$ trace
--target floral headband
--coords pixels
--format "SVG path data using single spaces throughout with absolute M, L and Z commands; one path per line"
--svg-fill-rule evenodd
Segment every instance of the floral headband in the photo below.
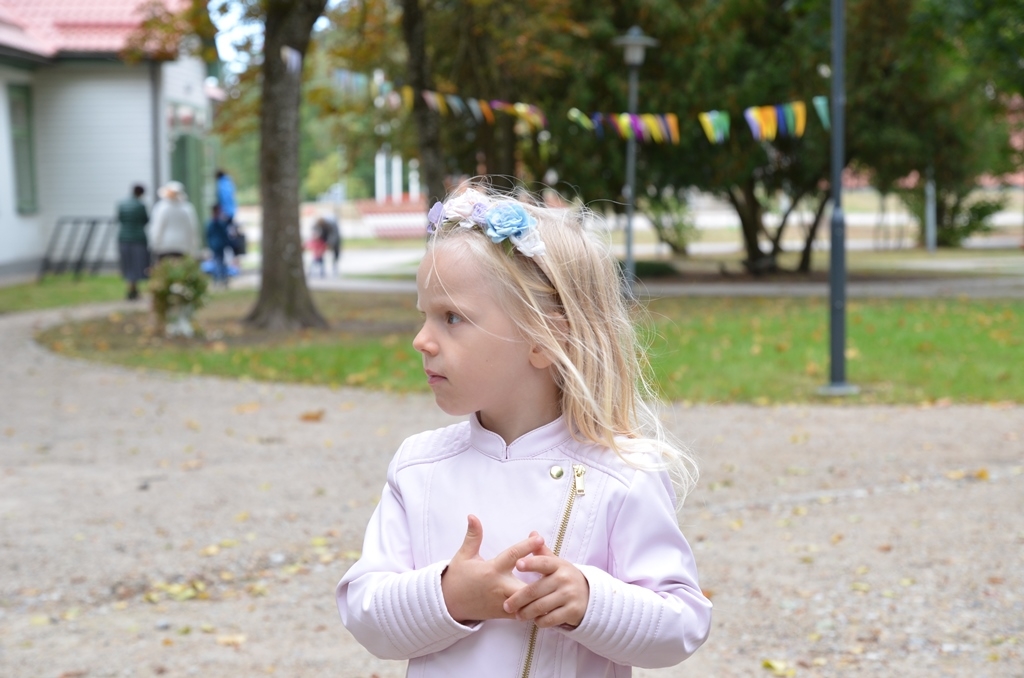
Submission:
M 525 210 L 520 203 L 510 200 L 494 200 L 475 190 L 469 189 L 443 203 L 437 201 L 428 213 L 428 233 L 433 233 L 447 223 L 468 229 L 479 228 L 496 244 L 507 240 L 526 257 L 545 254 L 545 246 L 537 231 L 537 220 Z

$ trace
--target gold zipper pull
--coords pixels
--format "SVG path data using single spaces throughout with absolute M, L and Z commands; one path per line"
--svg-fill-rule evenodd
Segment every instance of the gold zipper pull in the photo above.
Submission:
M 574 486 L 576 495 L 581 496 L 585 494 L 584 476 L 586 472 L 586 468 L 582 465 L 578 464 L 573 464 L 574 478 Z

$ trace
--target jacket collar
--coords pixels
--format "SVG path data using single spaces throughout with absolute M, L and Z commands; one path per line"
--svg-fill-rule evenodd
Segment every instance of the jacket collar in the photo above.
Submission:
M 571 433 L 563 416 L 545 425 L 526 433 L 507 446 L 502 437 L 484 428 L 480 423 L 477 414 L 470 416 L 470 445 L 485 455 L 501 460 L 520 459 L 537 456 L 544 452 L 565 442 L 571 438 Z

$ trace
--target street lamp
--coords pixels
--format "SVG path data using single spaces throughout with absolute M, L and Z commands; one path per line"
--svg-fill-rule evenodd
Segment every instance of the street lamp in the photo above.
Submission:
M 614 39 L 614 44 L 623 47 L 625 64 L 629 67 L 628 112 L 631 116 L 636 114 L 638 99 L 638 71 L 644 61 L 646 48 L 657 46 L 658 41 L 644 34 L 640 26 L 633 26 L 624 35 Z M 635 200 L 636 139 L 635 130 L 627 136 L 627 156 L 625 196 L 627 200 L 626 249 L 625 278 L 627 289 L 632 294 L 635 278 L 635 265 L 633 249 L 633 219 Z
M 819 393 L 830 396 L 846 396 L 858 394 L 859 390 L 857 386 L 847 383 L 845 364 L 846 318 L 846 293 L 845 220 L 842 204 L 842 172 L 845 162 L 845 147 L 844 143 L 846 94 L 845 87 L 845 0 L 831 0 L 832 37 L 832 79 L 831 96 L 832 100 L 831 131 L 831 185 L 833 204 L 830 234 L 830 383 L 819 389 Z

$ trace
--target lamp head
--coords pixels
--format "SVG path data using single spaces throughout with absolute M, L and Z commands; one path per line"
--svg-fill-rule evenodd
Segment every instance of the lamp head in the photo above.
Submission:
M 639 26 L 634 26 L 629 29 L 625 35 L 615 38 L 613 43 L 624 48 L 624 59 L 626 64 L 631 67 L 637 67 L 643 64 L 645 56 L 645 50 L 649 47 L 654 47 L 658 45 L 658 41 L 650 36 L 645 35 Z

